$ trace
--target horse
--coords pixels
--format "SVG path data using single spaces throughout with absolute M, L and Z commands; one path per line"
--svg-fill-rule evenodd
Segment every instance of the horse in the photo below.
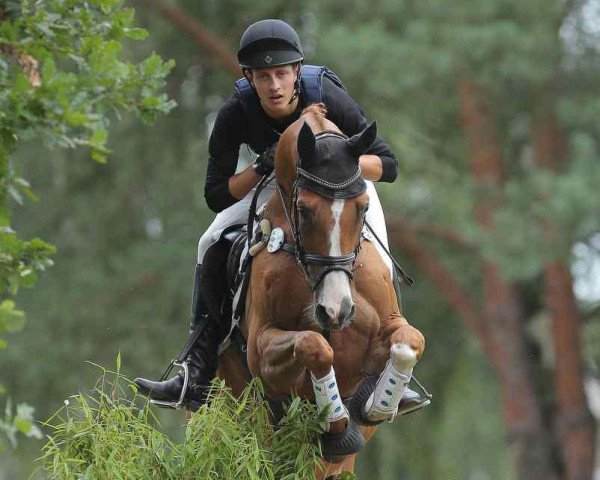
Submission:
M 274 252 L 264 249 L 254 255 L 245 302 L 245 313 L 239 326 L 247 342 L 247 361 L 251 375 L 261 378 L 267 398 L 274 399 L 294 393 L 305 399 L 315 401 L 319 410 L 329 409 L 322 439 L 324 453 L 328 444 L 329 455 L 319 473 L 319 478 L 331 478 L 343 471 L 353 472 L 356 453 L 373 434 L 378 424 L 385 420 L 393 420 L 414 366 L 424 351 L 424 337 L 401 314 L 389 269 L 371 241 L 362 241 L 362 232 L 369 200 L 358 163 L 359 158 L 376 138 L 376 122 L 349 139 L 326 117 L 326 106 L 314 103 L 303 110 L 300 117 L 283 132 L 277 146 L 274 169 L 276 190 L 262 211 L 261 218 L 283 232 L 282 248 Z M 247 380 L 240 366 L 239 356 L 230 348 L 221 355 L 219 373 L 235 392 L 241 392 Z M 354 396 L 350 413 L 343 400 Z

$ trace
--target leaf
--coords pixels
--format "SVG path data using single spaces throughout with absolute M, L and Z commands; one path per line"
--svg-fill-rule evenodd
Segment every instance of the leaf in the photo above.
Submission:
M 128 37 L 135 40 L 142 40 L 148 37 L 149 34 L 147 30 L 140 28 L 125 28 L 124 31 L 127 37 Z
M 119 351 L 116 358 L 116 368 L 117 372 L 120 372 L 121 368 L 121 352 Z
M 16 76 L 14 86 L 15 84 L 15 91 L 18 95 L 22 95 L 29 91 L 31 87 L 31 85 L 28 79 L 23 73 L 19 72 Z
M 4 325 L 5 331 L 11 332 L 15 332 L 21 330 L 25 323 L 25 319 L 24 312 L 15 309 L 15 303 L 11 300 L 4 300 L 0 305 L 0 326 Z
M 103 154 L 101 153 L 97 150 L 93 150 L 91 154 L 91 157 L 96 161 L 99 163 L 104 164 L 107 162 L 107 157 Z
M 24 272 L 21 273 L 21 284 L 26 288 L 30 288 L 34 286 L 37 280 L 37 275 L 30 269 L 29 269 Z
M 64 117 L 68 124 L 72 126 L 81 126 L 86 124 L 90 121 L 89 117 L 86 113 L 77 111 L 67 110 Z
M 90 140 L 90 144 L 95 146 L 99 146 L 104 145 L 107 139 L 108 135 L 108 133 L 106 129 L 102 128 L 98 128 L 93 131 L 93 132 L 92 136 Z
M 43 82 L 48 82 L 52 80 L 56 74 L 56 66 L 53 57 L 48 57 L 45 61 L 42 68 L 42 74 Z

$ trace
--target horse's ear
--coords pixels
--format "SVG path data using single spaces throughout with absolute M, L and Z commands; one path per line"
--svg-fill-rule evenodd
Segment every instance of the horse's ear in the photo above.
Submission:
M 305 122 L 301 128 L 298 136 L 297 143 L 297 147 L 302 167 L 306 168 L 310 162 L 315 150 L 315 144 L 316 142 L 315 137 L 309 125 Z
M 365 153 L 375 140 L 377 135 L 377 127 L 375 119 L 371 124 L 366 127 L 363 131 L 353 136 L 347 140 L 347 142 L 353 154 L 357 157 Z

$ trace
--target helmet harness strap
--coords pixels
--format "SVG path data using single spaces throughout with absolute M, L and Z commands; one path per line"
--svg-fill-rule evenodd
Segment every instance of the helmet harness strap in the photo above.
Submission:
M 289 106 L 299 95 L 301 70 L 302 62 L 300 61 L 295 64 L 296 72 L 296 80 L 294 84 L 294 92 L 288 103 Z

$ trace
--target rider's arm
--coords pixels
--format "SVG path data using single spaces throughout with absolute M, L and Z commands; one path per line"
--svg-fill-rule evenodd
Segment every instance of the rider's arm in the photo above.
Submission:
M 232 196 L 239 200 L 245 197 L 259 181 L 263 176 L 257 173 L 256 172 L 252 163 L 241 172 L 229 178 L 228 183 L 229 192 L 230 192 Z
M 359 163 L 361 170 L 362 175 L 364 179 L 374 181 L 378 181 L 381 179 L 383 171 L 383 166 L 381 158 L 379 156 L 370 154 L 363 154 L 359 159 Z
M 204 193 L 207 204 L 212 211 L 219 212 L 232 205 L 245 196 L 260 178 L 255 172 L 245 170 L 237 175 L 235 173 L 238 161 L 240 144 L 248 142 L 244 135 L 247 129 L 241 105 L 236 97 L 232 96 L 225 103 L 218 113 L 209 141 L 209 155 Z
M 369 125 L 361 108 L 347 92 L 337 86 L 326 77 L 323 77 L 323 97 L 328 109 L 328 118 L 334 122 L 346 135 L 351 136 L 363 130 Z M 398 170 L 398 163 L 396 157 L 389 147 L 378 135 L 376 139 L 359 161 L 364 178 L 374 181 L 393 182 L 397 178 Z

